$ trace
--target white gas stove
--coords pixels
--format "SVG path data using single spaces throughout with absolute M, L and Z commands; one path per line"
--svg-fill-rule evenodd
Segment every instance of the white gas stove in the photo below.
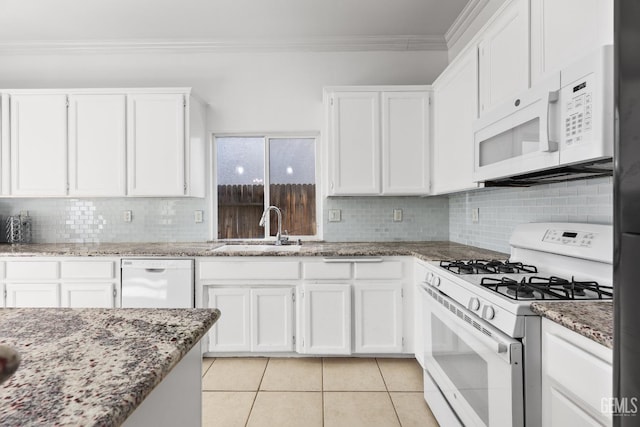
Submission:
M 540 426 L 540 318 L 529 308 L 532 301 L 611 300 L 613 296 L 612 279 L 613 231 L 610 225 L 555 223 L 535 223 L 519 225 L 510 238 L 511 252 L 510 260 L 472 260 L 432 262 L 431 267 L 421 286 L 425 321 L 430 320 L 425 334 L 425 396 L 431 405 L 440 406 L 445 402 L 451 411 L 441 420 L 454 426 L 456 421 L 466 425 L 493 426 Z M 435 412 L 447 413 L 436 407 Z

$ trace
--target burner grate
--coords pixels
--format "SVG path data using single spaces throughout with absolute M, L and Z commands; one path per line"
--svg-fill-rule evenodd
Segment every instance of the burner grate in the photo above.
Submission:
M 464 275 L 465 274 L 484 274 L 517 273 L 537 273 L 537 269 L 535 266 L 525 265 L 520 262 L 513 262 L 497 260 L 473 260 L 465 261 L 457 260 L 455 261 L 441 261 L 440 266 L 456 274 Z
M 600 285 L 596 282 L 590 281 L 576 281 L 573 276 L 570 280 L 554 276 L 546 277 L 532 276 L 528 278 L 523 278 L 519 281 L 506 277 L 498 278 L 486 277 L 481 279 L 481 285 L 486 288 L 512 299 L 517 300 L 570 300 L 585 299 L 589 300 L 606 299 L 611 299 L 613 296 L 613 288 L 608 286 Z

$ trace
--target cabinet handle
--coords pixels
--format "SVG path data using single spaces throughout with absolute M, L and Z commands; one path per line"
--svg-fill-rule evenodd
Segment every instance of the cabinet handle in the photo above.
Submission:
M 353 262 L 360 263 L 379 263 L 384 260 L 380 257 L 324 257 L 322 262 L 329 263 L 349 263 Z

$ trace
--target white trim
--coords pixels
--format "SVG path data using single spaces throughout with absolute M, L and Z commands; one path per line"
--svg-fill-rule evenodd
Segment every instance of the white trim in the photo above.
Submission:
M 489 2 L 489 0 L 470 0 L 460 13 L 453 23 L 445 33 L 444 38 L 449 49 L 456 43 L 473 22 L 479 15 Z
M 447 51 L 447 44 L 445 37 L 436 35 L 399 35 L 397 36 L 363 36 L 280 39 L 200 39 L 179 41 L 168 39 L 91 40 L 83 41 L 64 40 L 54 41 L 39 40 L 19 42 L 8 42 L 0 43 L 0 54 L 6 54 L 86 53 L 128 53 L 163 52 L 190 52 L 195 53 L 256 51 L 260 52 L 281 51 L 431 51 Z

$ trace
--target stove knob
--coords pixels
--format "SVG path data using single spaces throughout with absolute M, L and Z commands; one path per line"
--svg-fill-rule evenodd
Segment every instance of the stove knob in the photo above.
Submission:
M 432 285 L 436 287 L 439 287 L 440 285 L 440 278 L 434 275 L 432 282 Z
M 427 283 L 431 283 L 434 275 L 432 274 L 434 273 L 428 272 L 426 276 L 426 279 L 425 279 Z
M 477 311 L 480 307 L 480 302 L 478 298 L 473 297 L 473 298 L 470 299 L 469 304 L 469 308 L 473 311 Z
M 495 315 L 495 311 L 493 307 L 491 306 L 485 306 L 483 314 L 483 318 L 487 320 L 489 320 L 493 319 Z

